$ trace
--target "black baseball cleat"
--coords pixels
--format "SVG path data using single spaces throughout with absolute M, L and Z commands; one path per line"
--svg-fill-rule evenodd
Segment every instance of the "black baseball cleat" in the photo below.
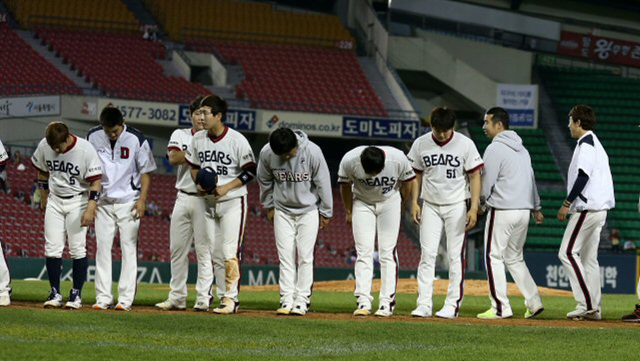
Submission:
M 640 322 L 640 304 L 636 304 L 635 307 L 634 311 L 630 314 L 626 315 L 622 317 L 622 321 L 629 322 Z

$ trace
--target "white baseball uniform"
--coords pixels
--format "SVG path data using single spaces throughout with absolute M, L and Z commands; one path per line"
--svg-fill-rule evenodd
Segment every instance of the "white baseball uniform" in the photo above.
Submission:
M 568 193 L 570 193 L 578 176 L 579 170 L 583 171 L 589 178 L 583 190 L 571 205 L 570 210 L 570 216 L 559 251 L 559 257 L 568 276 L 577 306 L 576 310 L 587 312 L 600 311 L 601 305 L 601 285 L 599 264 L 597 258 L 601 230 L 605 223 L 608 210 L 615 207 L 614 191 L 608 156 L 605 150 L 597 137 L 592 131 L 588 131 L 578 139 L 568 171 L 567 184 Z
M 81 226 L 82 216 L 88 205 L 90 182 L 102 178 L 102 167 L 95 150 L 88 141 L 73 135 L 73 141 L 63 153 L 57 153 L 49 146 L 46 139 L 42 139 L 31 157 L 32 163 L 39 171 L 49 174 L 49 194 L 44 218 L 45 256 L 51 258 L 61 258 L 67 238 L 69 245 L 69 253 L 72 259 L 78 259 L 86 257 L 86 233 L 89 228 Z
M 351 183 L 354 197 L 352 208 L 352 227 L 357 255 L 355 267 L 356 288 L 354 294 L 357 299 L 358 305 L 370 310 L 373 299 L 371 292 L 373 273 L 373 255 L 376 237 L 378 234 L 378 248 L 381 273 L 380 306 L 385 306 L 393 312 L 395 300 L 397 273 L 399 267 L 397 257 L 397 239 L 399 231 L 401 215 L 401 196 L 399 190 L 401 182 L 410 181 L 416 177 L 407 157 L 402 151 L 390 146 L 377 146 L 385 152 L 385 162 L 383 170 L 378 174 L 372 177 L 366 174 L 361 163 L 360 156 L 367 146 L 359 146 L 348 152 L 343 157 L 339 166 L 338 183 Z
M 101 126 L 92 128 L 86 137 L 97 151 L 103 168 L 102 185 L 102 195 L 99 201 L 95 224 L 97 246 L 96 257 L 96 303 L 109 305 L 113 302 L 112 287 L 112 247 L 115 234 L 119 231 L 122 259 L 118 290 L 118 303 L 126 307 L 131 307 L 134 299 L 137 285 L 137 244 L 140 219 L 133 216 L 132 211 L 140 193 L 140 175 L 151 172 L 157 168 L 148 142 L 140 131 L 125 124 L 124 129 L 116 141 L 112 142 Z
M 300 308 L 306 312 L 310 303 L 313 281 L 313 266 L 314 252 L 319 224 L 319 214 L 330 219 L 333 213 L 333 201 L 329 171 L 320 147 L 308 140 L 307 135 L 301 131 L 294 131 L 298 140 L 297 154 L 289 160 L 274 154 L 269 144 L 263 147 L 260 154 L 258 168 L 258 179 L 260 187 L 260 200 L 266 209 L 275 209 L 274 220 L 274 230 L 280 265 L 279 281 L 281 306 L 285 308 Z
M 526 239 L 531 210 L 540 210 L 540 202 L 530 156 L 516 132 L 506 129 L 496 135 L 484 153 L 484 168 L 482 178 L 482 198 L 490 208 L 486 221 L 484 237 L 485 243 L 485 261 L 492 307 L 498 317 L 511 317 L 513 313 L 507 295 L 507 283 L 505 265 L 524 297 L 526 307 L 533 312 L 543 307 L 537 287 L 523 259 L 523 249 Z
M 213 282 L 213 269 L 211 255 L 211 250 L 213 246 L 213 238 L 215 231 L 211 214 L 206 212 L 204 197 L 198 195 L 196 186 L 191 177 L 189 164 L 179 164 L 177 168 L 177 175 L 175 187 L 178 191 L 171 219 L 170 231 L 171 275 L 169 300 L 178 305 L 185 305 L 187 296 L 187 282 L 189 262 L 188 256 L 192 243 L 195 248 L 197 260 L 197 276 L 196 287 L 197 295 L 196 304 L 202 303 L 208 306 L 211 299 L 211 289 Z M 168 152 L 173 151 L 187 151 L 191 146 L 194 132 L 192 128 L 175 130 L 172 134 L 167 147 Z
M 475 172 L 484 165 L 474 143 L 461 133 L 453 132 L 451 138 L 443 142 L 436 140 L 431 131 L 415 140 L 408 155 L 413 168 L 418 172 L 422 172 L 422 182 L 421 197 L 423 201 L 422 207 L 420 233 L 421 259 L 418 268 L 418 306 L 428 309 L 431 315 L 432 307 L 433 284 L 437 252 L 443 230 L 446 236 L 449 267 L 449 285 L 443 310 L 448 310 L 454 317 L 458 315 L 463 296 L 466 236 L 465 230 L 467 209 L 466 200 L 470 198 L 469 182 L 467 173 Z
M 241 249 L 247 214 L 247 190 L 246 183 L 252 179 L 255 175 L 256 164 L 254 155 L 249 143 L 243 135 L 234 129 L 225 126 L 224 131 L 217 137 L 211 136 L 206 129 L 194 135 L 191 148 L 187 152 L 187 160 L 195 169 L 210 167 L 218 174 L 218 186 L 224 185 L 238 178 L 243 179 L 243 186 L 231 190 L 221 197 L 210 195 L 205 197 L 207 207 L 212 214 L 215 222 L 215 234 L 212 254 L 215 279 L 219 298 L 226 298 L 234 301 L 237 307 L 241 272 L 240 266 L 241 260 Z M 248 178 L 242 176 L 246 174 Z
M 0 292 L 0 296 L 6 296 L 10 295 L 11 291 L 10 282 L 10 274 L 2 246 L 0 244 Z M 6 166 L 9 160 L 8 155 L 1 141 L 0 142 L 0 168 Z

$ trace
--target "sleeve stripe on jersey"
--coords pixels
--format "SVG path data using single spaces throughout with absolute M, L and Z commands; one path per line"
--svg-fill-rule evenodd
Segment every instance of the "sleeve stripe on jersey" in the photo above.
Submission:
M 475 167 L 470 170 L 466 171 L 467 174 L 470 174 L 475 172 L 479 170 L 484 167 L 484 163 L 483 163 L 479 164 L 479 165 Z
M 254 169 L 253 170 L 255 171 L 257 168 L 257 164 L 256 166 L 255 162 L 249 162 L 241 166 L 241 170 L 242 169 L 246 171 Z
M 401 181 L 405 182 L 409 182 L 415 179 L 416 177 L 415 175 L 407 179 Z
M 31 165 L 37 170 L 43 173 L 49 174 L 49 172 L 41 169 L 32 162 Z
M 193 168 L 195 169 L 199 169 L 202 168 L 198 165 L 192 163 L 187 159 L 185 157 L 185 161 Z
M 101 179 L 102 175 L 103 174 L 98 174 L 93 176 L 92 176 L 85 179 L 88 182 L 92 182 L 96 180 Z
M 414 172 L 417 173 L 423 173 L 423 170 L 417 169 L 418 168 L 413 168 Z

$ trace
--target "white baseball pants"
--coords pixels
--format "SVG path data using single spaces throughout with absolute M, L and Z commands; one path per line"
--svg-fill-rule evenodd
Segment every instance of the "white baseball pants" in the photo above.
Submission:
M 95 284 L 96 290 L 96 303 L 102 303 L 111 304 L 113 300 L 112 289 L 112 247 L 116 231 L 119 231 L 122 258 L 118 289 L 118 302 L 129 308 L 132 304 L 135 296 L 137 284 L 137 250 L 138 232 L 140 224 L 140 219 L 135 219 L 132 215 L 132 210 L 136 201 L 119 204 L 99 204 L 95 222 L 96 239 L 97 243 Z
M 465 231 L 467 207 L 465 202 L 442 206 L 431 204 L 425 201 L 422 208 L 420 230 L 421 258 L 418 268 L 418 295 L 417 306 L 428 307 L 429 311 L 433 309 L 433 286 L 437 253 L 443 230 L 446 236 L 447 252 L 449 264 L 449 284 L 444 307 L 453 307 L 457 316 L 463 297 L 466 235 Z
M 526 307 L 531 310 L 536 310 L 543 306 L 536 285 L 528 269 L 523 257 L 523 249 L 526 239 L 530 214 L 530 210 L 501 210 L 491 209 L 487 216 L 484 236 L 485 242 L 485 261 L 490 293 L 489 297 L 493 308 L 498 316 L 508 316 L 513 314 L 507 295 L 507 283 L 505 265 L 524 297 Z
M 2 247 L 0 247 L 0 295 L 8 295 L 11 290 L 10 283 L 10 275 L 5 256 Z
M 601 302 L 601 289 L 600 270 L 597 255 L 600 239 L 600 234 L 606 220 L 607 211 L 583 211 L 583 212 L 571 214 L 563 238 L 558 255 L 569 278 L 570 283 L 577 305 L 576 309 L 585 311 L 600 310 Z
M 354 294 L 359 305 L 364 305 L 370 308 L 373 300 L 371 293 L 373 273 L 373 255 L 377 230 L 378 240 L 378 246 L 381 275 L 381 286 L 378 304 L 387 306 L 392 310 L 395 304 L 395 297 L 398 272 L 397 251 L 396 247 L 400 224 L 401 212 L 401 198 L 399 192 L 395 195 L 383 202 L 368 204 L 356 198 L 353 203 L 352 214 L 352 226 L 357 256 L 355 267 L 356 286 Z
M 44 223 L 45 229 L 44 233 L 45 243 L 45 256 L 52 258 L 62 258 L 64 248 L 67 238 L 69 245 L 69 252 L 72 259 L 80 259 L 86 257 L 86 235 L 88 228 L 81 226 L 82 216 L 87 207 L 88 201 L 88 197 L 86 194 L 80 195 L 67 199 L 63 199 L 52 194 L 50 194 L 47 201 Z
M 170 230 L 171 275 L 169 299 L 175 303 L 182 305 L 186 303 L 187 295 L 187 283 L 189 264 L 188 256 L 193 242 L 197 259 L 197 275 L 196 288 L 197 296 L 196 303 L 201 302 L 209 304 L 211 299 L 211 290 L 213 282 L 213 271 L 211 253 L 215 231 L 214 221 L 212 215 L 206 211 L 204 198 L 179 192 L 178 191 L 171 219 Z
M 312 291 L 313 281 L 314 252 L 319 225 L 319 213 L 317 209 L 302 215 L 291 215 L 276 209 L 274 216 L 274 230 L 280 265 L 279 279 L 280 291 L 280 303 L 291 305 L 295 303 L 309 305 Z
M 240 266 L 241 256 L 240 252 L 244 235 L 247 215 L 247 195 L 222 202 L 218 202 L 213 205 L 213 210 L 215 225 L 215 237 L 213 247 L 213 267 L 217 291 L 216 292 L 219 299 L 224 297 L 233 300 L 238 303 L 238 299 L 240 284 L 240 277 L 226 288 L 226 268 L 225 261 L 237 259 L 237 262 L 232 266 L 237 267 L 236 271 L 239 275 L 241 272 Z

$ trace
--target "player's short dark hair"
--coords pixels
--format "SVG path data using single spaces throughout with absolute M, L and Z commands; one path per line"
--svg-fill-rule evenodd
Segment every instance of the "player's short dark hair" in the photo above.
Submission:
M 200 108 L 206 106 L 210 107 L 213 115 L 222 114 L 222 122 L 226 121 L 226 116 L 228 105 L 226 101 L 220 97 L 216 95 L 207 95 L 202 98 L 199 105 Z
M 493 107 L 486 111 L 486 115 L 490 115 L 492 116 L 491 120 L 494 126 L 497 122 L 498 122 L 502 123 L 503 127 L 505 130 L 509 129 L 509 116 L 508 112 L 504 109 L 500 107 Z
M 65 142 L 69 134 L 69 130 L 66 124 L 59 121 L 52 122 L 46 127 L 45 136 L 47 144 L 53 148 L 56 147 L 62 143 Z
M 443 131 L 449 130 L 454 128 L 456 121 L 456 117 L 454 112 L 450 109 L 442 107 L 436 107 L 431 111 L 430 116 L 430 123 L 432 128 Z
M 124 123 L 124 119 L 123 115 L 119 109 L 115 107 L 111 106 L 107 106 L 101 111 L 100 116 L 100 122 L 102 126 L 113 127 L 117 125 L 121 125 Z
M 289 153 L 293 149 L 298 146 L 298 142 L 297 138 L 295 134 L 291 129 L 284 127 L 275 130 L 270 134 L 269 139 L 269 143 L 272 150 L 274 154 L 279 155 L 283 155 Z
M 189 114 L 191 115 L 200 108 L 200 104 L 203 99 L 206 96 L 202 95 L 198 95 L 190 102 L 189 109 Z
M 364 170 L 366 174 L 373 175 L 379 174 L 384 168 L 385 162 L 385 154 L 383 150 L 377 147 L 373 146 L 369 146 L 363 150 L 360 156 L 360 160 Z
M 592 108 L 587 105 L 582 104 L 574 106 L 570 111 L 569 115 L 573 120 L 575 122 L 580 121 L 581 128 L 585 130 L 594 130 L 596 122 L 596 117 L 595 113 Z

